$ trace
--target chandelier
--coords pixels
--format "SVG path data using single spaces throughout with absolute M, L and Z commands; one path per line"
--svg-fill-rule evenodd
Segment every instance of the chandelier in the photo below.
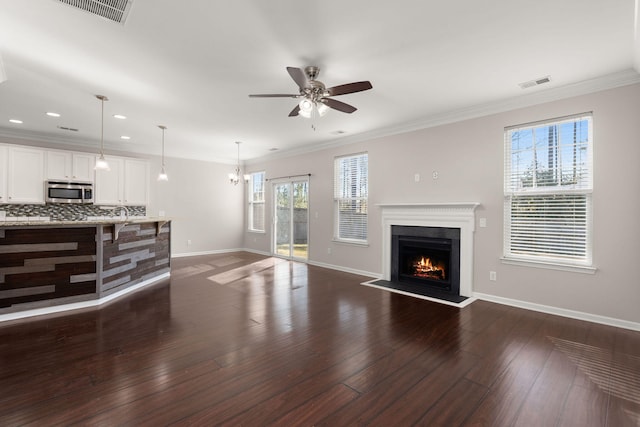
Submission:
M 241 178 L 240 159 L 240 146 L 241 142 L 237 141 L 235 143 L 237 146 L 237 164 L 235 170 L 231 173 L 228 174 L 229 182 L 237 186 Z M 249 182 L 251 176 L 246 174 L 242 176 L 245 182 Z

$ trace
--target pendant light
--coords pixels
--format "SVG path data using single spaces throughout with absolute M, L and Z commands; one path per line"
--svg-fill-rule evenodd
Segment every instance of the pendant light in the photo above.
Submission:
M 164 143 L 164 135 L 166 128 L 166 126 L 162 125 L 158 125 L 158 126 L 162 131 L 162 163 L 160 172 L 157 179 L 159 181 L 168 181 L 168 177 L 165 171 L 165 164 Z
M 240 165 L 240 153 L 239 149 L 241 142 L 237 141 L 236 140 L 237 148 L 237 164 L 235 169 L 234 172 L 228 174 L 229 179 L 230 183 L 236 185 L 239 183 L 240 179 L 241 172 Z M 250 175 L 244 175 L 243 178 L 245 182 L 249 182 L 250 178 Z
M 109 171 L 110 169 L 109 165 L 104 157 L 103 147 L 104 131 L 104 102 L 109 100 L 106 96 L 102 95 L 95 95 L 97 99 L 101 101 L 102 110 L 101 115 L 101 130 L 100 151 L 100 155 L 95 164 L 95 170 L 100 170 Z

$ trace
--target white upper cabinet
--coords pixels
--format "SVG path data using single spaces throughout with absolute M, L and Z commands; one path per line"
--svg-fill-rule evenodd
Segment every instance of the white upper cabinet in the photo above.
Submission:
M 96 158 L 94 154 L 84 153 L 7 144 L 0 144 L 0 204 L 7 203 L 41 204 L 45 202 L 44 185 L 45 180 L 88 182 L 94 183 L 94 205 L 117 205 L 144 206 L 148 205 L 149 189 L 149 164 L 148 160 L 111 156 L 105 156 L 111 171 L 95 171 L 94 167 Z
M 94 203 L 98 205 L 134 205 L 138 206 L 147 205 L 148 201 L 149 185 L 149 163 L 145 160 L 122 158 L 105 156 L 105 160 L 109 163 L 110 171 L 96 171 L 95 192 L 95 198 Z
M 8 198 L 8 203 L 44 203 L 44 151 L 39 149 L 16 146 L 8 146 L 8 172 L 7 176 Z
M 94 182 L 94 175 L 95 157 L 94 155 L 86 154 L 74 153 L 72 157 L 72 176 L 74 180 L 86 182 Z
M 147 205 L 148 201 L 149 173 L 149 165 L 148 161 L 129 159 L 125 159 L 125 165 L 124 188 L 124 203 L 130 205 Z
M 71 153 L 59 151 L 46 151 L 46 175 L 47 179 L 69 180 L 71 172 Z
M 0 203 L 8 203 L 7 185 L 7 181 L 8 149 L 6 146 L 0 146 Z
M 124 160 L 116 157 L 104 156 L 110 168 L 110 171 L 100 170 L 95 170 L 95 185 L 94 189 L 95 193 L 94 203 L 100 205 L 118 205 L 123 204 L 124 196 L 123 198 Z
M 69 180 L 73 181 L 94 182 L 93 174 L 94 156 L 89 154 L 50 150 L 46 152 L 46 179 Z

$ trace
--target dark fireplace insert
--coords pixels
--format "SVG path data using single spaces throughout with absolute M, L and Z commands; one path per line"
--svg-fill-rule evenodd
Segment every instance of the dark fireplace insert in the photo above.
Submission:
M 391 282 L 401 284 L 409 291 L 427 296 L 444 297 L 450 296 L 454 299 L 460 296 L 460 228 L 408 226 L 401 226 L 393 225 L 391 229 L 392 238 L 391 253 Z

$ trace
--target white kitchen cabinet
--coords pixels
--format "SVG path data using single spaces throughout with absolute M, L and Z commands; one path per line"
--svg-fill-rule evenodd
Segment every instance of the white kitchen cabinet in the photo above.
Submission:
M 94 156 L 89 154 L 49 150 L 46 154 L 46 173 L 47 179 L 92 182 L 94 181 L 93 174 Z
M 95 199 L 94 203 L 98 205 L 137 205 L 135 206 L 147 205 L 148 200 L 149 174 L 149 165 L 147 161 L 143 160 L 105 156 L 105 160 L 109 163 L 111 171 L 96 171 L 95 192 Z
M 95 181 L 94 192 L 95 190 L 94 204 L 101 205 L 118 205 L 123 204 L 123 199 L 124 159 L 115 157 L 105 156 L 105 159 L 110 167 L 110 171 L 100 170 L 95 170 Z
M 131 205 L 147 205 L 148 200 L 149 174 L 149 163 L 143 160 L 129 159 L 125 159 L 124 182 L 124 204 Z
M 74 153 L 72 156 L 72 175 L 74 180 L 86 182 L 94 182 L 94 175 L 95 157 L 94 155 L 79 153 Z
M 8 199 L 7 188 L 7 180 L 8 158 L 8 148 L 5 146 L 0 146 L 0 203 L 7 203 Z
M 17 146 L 9 146 L 8 151 L 8 172 L 7 176 L 8 198 L 8 203 L 44 203 L 44 150 Z

